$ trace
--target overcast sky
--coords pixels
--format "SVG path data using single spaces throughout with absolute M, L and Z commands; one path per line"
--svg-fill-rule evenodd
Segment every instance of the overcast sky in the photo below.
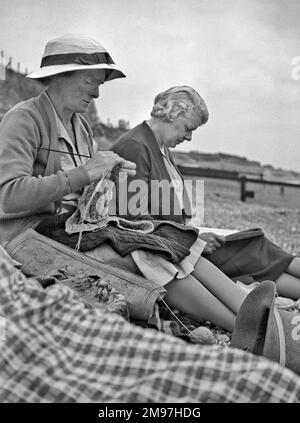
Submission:
M 81 33 L 97 39 L 110 53 L 117 65 L 127 74 L 127 78 L 109 82 L 102 88 L 97 104 L 100 117 L 105 124 L 108 118 L 115 125 L 120 118 L 130 121 L 131 127 L 148 118 L 151 110 L 154 96 L 161 91 L 175 85 L 191 85 L 200 93 L 208 105 L 210 118 L 206 125 L 195 132 L 192 142 L 181 145 L 180 150 L 197 150 L 205 152 L 225 152 L 239 155 L 278 167 L 300 171 L 300 81 L 292 78 L 292 58 L 300 55 L 300 0 L 0 0 L 0 49 L 31 71 L 39 67 L 45 44 L 48 40 L 67 33 Z

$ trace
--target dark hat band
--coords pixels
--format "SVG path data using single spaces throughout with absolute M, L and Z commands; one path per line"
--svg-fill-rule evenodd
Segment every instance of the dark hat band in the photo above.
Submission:
M 57 65 L 74 64 L 85 65 L 108 64 L 114 64 L 114 63 L 110 55 L 106 52 L 102 52 L 100 53 L 85 54 L 83 53 L 73 53 L 52 55 L 46 56 L 42 59 L 40 67 L 43 67 Z

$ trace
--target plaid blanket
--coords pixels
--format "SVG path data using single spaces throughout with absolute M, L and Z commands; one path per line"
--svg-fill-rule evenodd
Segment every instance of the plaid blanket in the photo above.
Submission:
M 217 345 L 207 346 L 189 344 L 184 341 L 150 329 L 144 329 L 131 324 L 118 314 L 88 307 L 74 290 L 56 283 L 44 288 L 36 279 L 27 279 L 5 259 L 0 257 L 0 313 L 1 317 L 0 368 L 0 402 L 163 402 L 300 402 L 300 378 L 289 370 L 267 360 L 230 347 L 226 348 Z

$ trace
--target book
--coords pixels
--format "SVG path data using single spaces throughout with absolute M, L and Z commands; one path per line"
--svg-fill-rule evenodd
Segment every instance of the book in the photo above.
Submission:
M 226 243 L 227 242 L 228 242 L 245 239 L 261 236 L 265 235 L 264 234 L 263 230 L 261 228 L 255 227 L 257 228 L 252 228 L 235 232 L 225 236 Z

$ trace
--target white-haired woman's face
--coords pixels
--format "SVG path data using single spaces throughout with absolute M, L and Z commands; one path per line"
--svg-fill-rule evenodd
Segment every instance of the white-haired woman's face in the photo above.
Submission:
M 170 148 L 173 148 L 185 141 L 192 141 L 192 135 L 193 131 L 197 129 L 201 124 L 201 119 L 194 114 L 185 115 L 187 114 L 181 114 L 172 122 L 164 122 L 163 137 L 163 144 Z

